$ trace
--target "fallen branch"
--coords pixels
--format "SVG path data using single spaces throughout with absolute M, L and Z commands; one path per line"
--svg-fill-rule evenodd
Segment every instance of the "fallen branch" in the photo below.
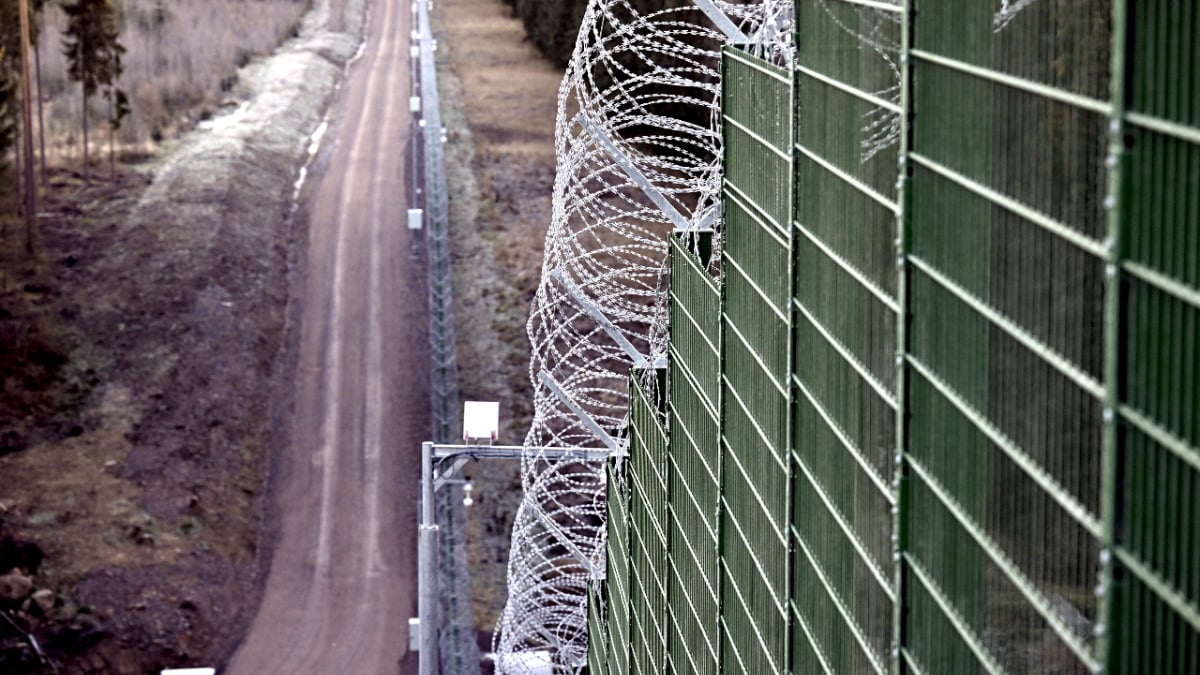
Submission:
M 17 632 L 22 635 L 31 646 L 38 657 L 42 665 L 47 666 L 57 675 L 59 671 L 55 662 L 46 655 L 34 635 L 21 628 L 19 624 L 11 617 L 7 611 L 0 610 L 0 616 Z

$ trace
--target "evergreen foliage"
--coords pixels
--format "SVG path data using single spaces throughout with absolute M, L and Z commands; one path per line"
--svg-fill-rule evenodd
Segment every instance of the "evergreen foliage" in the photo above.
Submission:
M 9 151 L 15 144 L 18 137 L 19 93 L 17 79 L 7 66 L 5 46 L 0 45 L 0 168 L 4 168 Z
M 513 15 L 520 18 L 531 41 L 544 56 L 565 67 L 571 57 L 588 0 L 504 0 L 513 7 Z M 622 4 L 639 14 L 644 15 L 667 9 L 691 6 L 690 0 L 629 0 Z
M 115 84 L 123 70 L 122 56 L 126 50 L 120 42 L 121 19 L 118 7 L 110 0 L 77 0 L 63 5 L 63 10 L 67 17 L 67 27 L 64 34 L 63 49 L 68 59 L 68 77 L 82 85 L 84 100 L 83 109 L 84 162 L 86 174 L 88 165 L 88 103 L 90 98 L 103 89 L 106 97 L 111 100 L 117 90 Z
M 581 21 L 587 6 L 587 0 L 505 0 L 513 6 L 513 14 L 522 20 L 526 32 L 533 43 L 542 54 L 564 68 L 569 61 L 573 50 Z
M 513 14 L 522 20 L 526 33 L 539 52 L 564 68 L 571 58 L 585 11 L 589 0 L 504 0 L 513 6 Z M 676 118 L 705 129 L 710 123 L 707 101 L 693 98 L 699 93 L 692 87 L 678 87 L 667 81 L 639 88 L 639 96 L 646 112 Z M 668 70 L 693 65 L 666 51 L 649 48 L 639 53 L 628 51 L 613 55 L 612 60 L 592 74 L 598 86 L 607 88 L 616 74 L 611 68 L 619 68 L 621 79 L 643 76 L 659 69 Z M 611 3 L 607 9 L 618 22 L 626 22 L 637 16 L 649 16 L 665 10 L 694 7 L 692 0 L 625 0 Z M 672 20 L 684 22 L 706 22 L 701 13 L 694 11 L 674 13 Z M 694 46 L 703 49 L 712 49 L 714 44 L 702 44 L 706 38 L 693 36 Z M 628 129 L 632 137 L 637 135 L 637 129 Z
M 19 137 L 21 108 L 21 85 L 20 78 L 21 60 L 19 1 L 15 0 L 0 0 L 0 165 L 2 165 L 9 152 L 15 145 Z M 29 0 L 31 16 L 30 27 L 32 44 L 36 45 L 38 41 L 39 24 L 35 19 L 41 14 L 46 0 Z

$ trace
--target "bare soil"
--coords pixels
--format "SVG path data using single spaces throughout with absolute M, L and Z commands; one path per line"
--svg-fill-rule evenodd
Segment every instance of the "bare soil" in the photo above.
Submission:
M 273 451 L 286 440 L 287 374 L 294 365 L 296 335 L 289 282 L 304 251 L 304 224 L 289 217 L 294 178 L 341 69 L 358 45 L 357 35 L 328 27 L 357 24 L 363 5 L 353 0 L 318 0 L 321 13 L 307 17 L 302 38 L 289 44 L 283 57 L 254 64 L 244 71 L 249 99 L 237 115 L 187 137 L 169 154 L 139 168 L 122 167 L 115 178 L 94 175 L 90 185 L 71 172 L 55 172 L 43 194 L 37 255 L 25 255 L 21 225 L 0 214 L 0 443 L 0 671 L 4 673 L 156 673 L 164 667 L 220 664 L 232 653 L 259 604 L 265 551 L 272 540 L 265 506 Z
M 555 168 L 554 136 L 558 87 L 563 72 L 536 52 L 510 6 L 499 0 L 442 0 L 438 6 L 443 114 L 448 130 L 447 167 L 451 198 L 450 209 L 460 389 L 463 399 L 500 401 L 502 444 L 521 444 L 532 420 L 532 389 L 529 378 L 529 344 L 524 327 L 540 275 L 545 233 L 551 217 L 551 200 Z M 506 576 L 512 524 L 522 494 L 518 462 L 477 462 L 465 468 L 475 485 L 475 505 L 469 509 L 468 551 L 472 566 L 475 620 L 480 632 L 491 632 L 505 603 Z
M 45 559 L 38 565 L 0 559 L 1 574 L 16 566 L 55 596 L 54 611 L 32 611 L 28 600 L 5 607 L 17 625 L 0 626 L 6 657 L 5 672 L 50 672 L 41 658 L 32 658 L 18 628 L 36 635 L 48 658 L 64 672 L 140 673 L 230 650 L 245 620 L 244 599 L 253 597 L 270 408 L 266 395 L 283 326 L 281 310 L 246 317 L 219 284 L 237 285 L 236 256 L 229 250 L 198 251 L 190 267 L 163 269 L 151 260 L 162 255 L 148 239 L 155 233 L 131 223 L 131 214 L 150 182 L 146 176 L 128 171 L 87 184 L 66 171 L 54 173 L 40 218 L 40 256 L 18 276 L 10 276 L 0 296 L 0 324 L 5 332 L 0 420 L 4 435 L 0 474 L 0 541 L 39 548 Z M 262 284 L 265 306 L 280 293 L 286 254 L 276 251 L 274 279 Z

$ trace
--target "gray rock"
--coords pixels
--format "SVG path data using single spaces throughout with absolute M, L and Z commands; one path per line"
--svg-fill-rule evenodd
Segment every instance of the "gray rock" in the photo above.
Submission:
M 56 600 L 54 591 L 48 589 L 40 589 L 33 593 L 32 600 L 35 606 L 40 610 L 43 615 L 48 615 L 54 610 Z
M 28 597 L 33 590 L 33 580 L 15 569 L 4 575 L 0 576 L 0 600 L 15 601 L 19 601 Z

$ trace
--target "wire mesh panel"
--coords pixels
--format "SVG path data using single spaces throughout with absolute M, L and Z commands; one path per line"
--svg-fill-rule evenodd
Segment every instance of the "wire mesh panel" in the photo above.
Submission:
M 1085 673 L 1099 667 L 1096 643 L 1098 560 L 1102 532 L 1101 451 L 1103 384 L 1106 156 L 1113 14 L 1109 0 L 1001 4 L 924 0 L 914 18 L 909 257 L 909 310 L 910 420 L 907 461 L 912 476 L 907 561 L 912 573 L 904 601 L 910 605 L 906 657 L 926 671 Z
M 1200 8 L 1193 2 L 1132 2 L 1127 126 L 1128 151 L 1121 229 L 1124 262 L 1121 317 L 1125 335 L 1120 347 L 1120 419 L 1116 490 L 1119 505 L 1113 614 L 1114 626 L 1109 673 L 1200 673 L 1200 74 Z
M 790 211 L 791 80 L 785 71 L 736 49 L 726 48 L 723 63 L 723 120 L 727 167 L 724 191 L 725 231 L 722 390 L 722 506 L 719 526 L 722 569 L 723 672 L 755 675 L 787 672 L 788 521 L 789 517 L 789 304 L 791 268 L 788 220 Z
M 630 673 L 630 616 L 632 611 L 630 590 L 629 491 L 621 471 L 617 470 L 616 460 L 610 460 L 606 467 L 606 500 L 607 510 L 606 533 L 606 563 L 604 587 L 608 645 L 606 650 L 609 668 L 608 672 L 623 675 Z
M 919 0 L 797 0 L 794 68 L 788 73 L 730 47 L 723 53 L 724 226 L 719 285 L 711 275 L 713 243 L 706 235 L 672 238 L 668 439 L 648 397 L 634 391 L 634 447 L 658 464 L 630 468 L 635 504 L 610 503 L 609 603 L 608 660 L 609 672 L 736 673 L 1200 673 L 1200 77 L 1200 6 L 1193 2 L 1106 0 Z M 613 520 L 636 534 L 621 540 Z
M 603 597 L 603 583 L 594 583 L 589 587 L 588 604 L 588 675 L 609 675 L 609 659 L 608 652 L 610 644 L 606 619 L 606 610 Z
M 897 234 L 895 190 L 899 84 L 900 7 L 877 3 L 873 8 L 837 0 L 809 0 L 797 3 L 795 211 L 794 215 L 796 284 L 793 302 L 796 311 L 794 377 L 798 392 L 794 409 L 795 495 L 793 533 L 796 545 L 793 591 L 795 672 L 885 672 L 890 650 L 893 604 L 891 539 L 893 492 L 890 478 L 895 435 L 896 269 L 892 243 Z
M 629 516 L 631 624 L 631 667 L 629 672 L 633 675 L 658 675 L 665 672 L 666 646 L 666 600 L 667 541 L 666 528 L 667 485 L 665 477 L 667 438 L 659 402 L 660 386 L 644 386 L 640 372 L 635 370 L 631 377 L 630 392 L 630 423 L 629 465 L 630 501 Z
M 718 668 L 717 516 L 719 493 L 718 419 L 720 364 L 720 290 L 708 267 L 713 252 L 711 232 L 686 237 L 679 235 L 672 238 L 671 261 L 669 407 L 670 440 L 668 468 L 669 511 L 668 592 L 668 668 L 676 675 L 716 675 Z

